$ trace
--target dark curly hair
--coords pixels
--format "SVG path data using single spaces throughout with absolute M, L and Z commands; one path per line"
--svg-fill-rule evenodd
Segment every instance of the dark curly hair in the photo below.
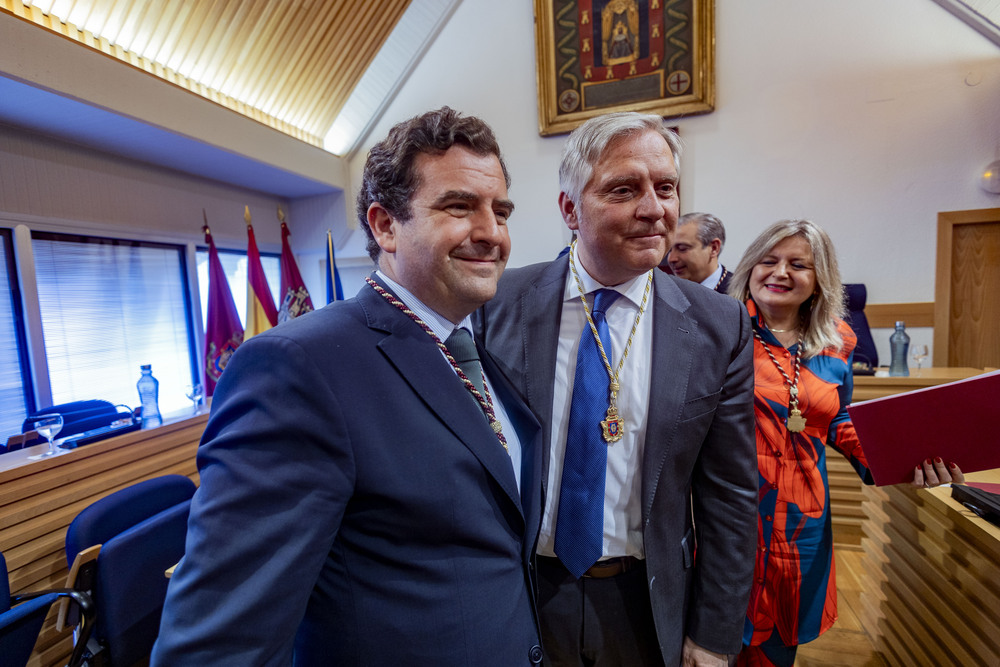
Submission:
M 377 202 L 387 210 L 391 216 L 405 222 L 411 219 L 411 199 L 421 183 L 414 165 L 418 155 L 424 153 L 435 155 L 443 154 L 454 145 L 460 145 L 480 156 L 494 155 L 498 158 L 508 187 L 510 178 L 493 131 L 483 120 L 472 116 L 465 116 L 446 106 L 438 110 L 428 112 L 395 125 L 386 138 L 371 149 L 365 164 L 361 187 L 356 199 L 356 211 L 360 225 L 367 235 L 367 250 L 371 259 L 377 263 L 381 250 L 374 238 L 367 219 L 367 211 L 372 203 Z

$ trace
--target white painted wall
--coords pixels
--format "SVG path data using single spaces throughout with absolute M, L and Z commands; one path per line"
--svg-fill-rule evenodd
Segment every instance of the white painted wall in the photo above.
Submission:
M 837 244 L 844 282 L 866 282 L 871 303 L 933 301 L 937 212 L 1000 206 L 1000 198 L 978 188 L 977 173 L 1000 155 L 1000 49 L 929 0 L 841 0 L 835 3 L 793 0 L 717 1 L 717 105 L 715 113 L 676 121 L 687 149 L 682 161 L 682 209 L 713 211 L 727 224 L 729 239 L 722 261 L 734 267 L 747 244 L 769 223 L 788 217 L 809 217 L 826 228 Z M 569 237 L 556 210 L 558 161 L 564 138 L 538 136 L 533 11 L 531 1 L 464 0 L 348 168 L 355 188 L 367 149 L 399 120 L 445 104 L 487 120 L 496 130 L 513 178 L 511 193 L 518 207 L 511 221 L 513 267 L 553 258 Z M 888 331 L 875 331 L 880 356 L 888 362 Z M 910 330 L 914 342 L 932 343 L 930 328 Z
M 827 228 L 839 248 L 844 281 L 867 283 L 870 303 L 933 301 L 937 212 L 1000 206 L 1000 197 L 978 189 L 977 172 L 1000 155 L 1000 49 L 929 0 L 843 0 L 831 2 L 792 0 L 718 1 L 716 11 L 718 105 L 714 113 L 675 121 L 687 146 L 682 163 L 682 209 L 713 211 L 727 223 L 729 238 L 722 260 L 733 267 L 747 244 L 766 224 L 785 217 L 809 217 Z M 445 104 L 485 119 L 495 128 L 510 167 L 517 210 L 511 222 L 513 244 L 512 267 L 553 258 L 569 238 L 556 210 L 558 160 L 565 137 L 538 136 L 533 10 L 531 1 L 463 0 L 348 167 L 349 193 L 287 202 L 295 249 L 308 288 L 323 301 L 322 238 L 332 228 L 347 294 L 355 293 L 369 267 L 362 231 L 349 229 L 342 216 L 353 219 L 352 202 L 367 149 L 397 121 Z M 246 247 L 241 206 L 250 204 L 261 249 L 276 250 L 280 239 L 273 216 L 276 198 L 19 134 L 18 130 L 0 130 L 0 213 L 32 216 L 32 227 L 45 227 L 50 218 L 97 231 L 125 227 L 139 236 L 200 243 L 200 213 L 205 206 L 220 246 Z M 875 331 L 880 355 L 887 361 L 888 331 Z M 913 342 L 932 343 L 930 329 L 914 329 Z

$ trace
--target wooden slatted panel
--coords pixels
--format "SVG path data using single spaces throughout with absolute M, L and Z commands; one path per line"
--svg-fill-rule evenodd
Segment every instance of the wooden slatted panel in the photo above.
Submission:
M 0 456 L 0 549 L 6 557 L 10 574 L 11 588 L 14 592 L 64 587 L 68 571 L 64 549 L 66 528 L 81 510 L 112 492 L 143 480 L 167 474 L 183 474 L 198 482 L 195 454 L 207 417 L 207 413 L 151 430 L 134 432 L 82 447 L 51 459 L 27 461 L 28 452 L 15 452 Z M 56 633 L 54 611 L 49 614 L 29 666 L 41 667 L 65 664 L 73 646 L 69 632 Z
M 949 489 L 919 490 L 904 486 L 865 489 L 864 508 L 869 517 L 864 527 L 863 547 L 865 554 L 862 619 L 877 647 L 894 664 L 997 664 L 1000 644 L 1000 531 L 962 508 L 948 497 Z M 984 481 L 1000 481 L 1000 471 L 976 474 Z
M 214 0 L 210 2 L 149 2 L 145 0 L 47 0 L 0 0 L 0 10 L 23 18 L 103 52 L 297 138 L 318 146 L 411 0 L 252 0 Z
M 859 546 L 862 538 L 862 526 L 865 516 L 862 506 L 863 496 L 861 489 L 863 485 L 857 473 L 841 454 L 832 448 L 827 447 L 827 471 L 829 484 L 833 534 L 835 544 L 839 546 Z

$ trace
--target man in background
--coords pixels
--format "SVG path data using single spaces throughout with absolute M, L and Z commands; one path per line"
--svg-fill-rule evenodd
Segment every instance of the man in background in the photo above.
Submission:
M 400 123 L 369 153 L 356 208 L 378 268 L 355 297 L 284 323 L 244 343 L 233 356 L 215 392 L 213 410 L 197 456 L 201 483 L 192 503 L 185 554 L 170 584 L 152 665 L 356 665 L 530 665 L 542 660 L 527 566 L 534 551 L 540 512 L 540 433 L 538 424 L 488 355 L 477 349 L 468 331 L 468 315 L 493 295 L 511 249 L 506 223 L 513 209 L 507 190 L 509 181 L 493 132 L 484 122 L 446 108 Z
M 506 271 L 495 298 L 479 309 L 477 324 L 485 344 L 540 419 L 545 440 L 543 514 L 537 561 L 540 618 L 547 665 L 600 666 L 695 665 L 727 665 L 727 655 L 739 652 L 754 564 L 758 474 L 754 441 L 751 331 L 746 309 L 736 301 L 658 271 L 677 221 L 678 140 L 657 115 L 617 113 L 590 119 L 568 137 L 560 169 L 559 211 L 577 238 L 567 255 L 550 262 Z
M 670 249 L 664 260 L 674 275 L 687 280 L 699 283 L 725 295 L 732 274 L 718 260 L 725 243 L 725 229 L 722 223 L 716 216 L 707 213 L 695 212 L 680 216 Z

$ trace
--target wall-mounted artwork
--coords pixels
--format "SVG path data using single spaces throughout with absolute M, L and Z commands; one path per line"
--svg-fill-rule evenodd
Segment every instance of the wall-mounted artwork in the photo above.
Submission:
M 653 113 L 669 118 L 709 112 L 714 109 L 714 0 L 535 0 L 540 134 L 548 135 L 568 132 L 591 117 L 609 112 L 626 110 Z

